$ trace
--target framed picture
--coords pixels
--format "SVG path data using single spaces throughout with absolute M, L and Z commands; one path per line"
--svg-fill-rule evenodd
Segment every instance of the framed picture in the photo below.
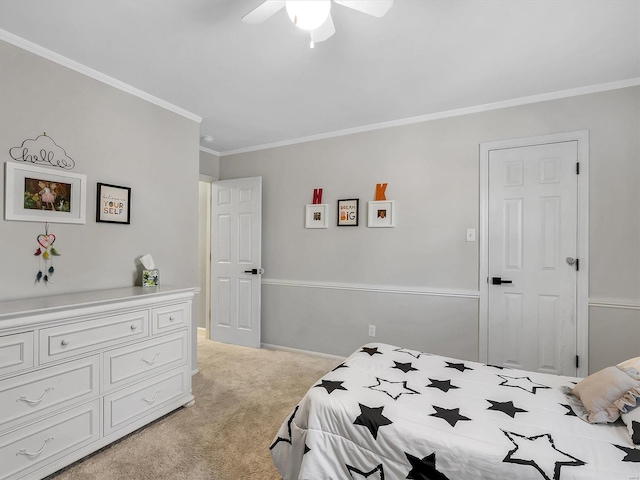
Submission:
M 305 228 L 311 229 L 320 228 L 328 228 L 328 204 L 314 204 L 312 205 L 306 205 Z
M 341 200 L 338 200 L 338 215 L 337 226 L 358 226 L 359 210 L 359 199 L 345 199 Z
M 69 223 L 84 224 L 86 215 L 86 176 L 50 168 L 37 167 L 29 164 L 21 164 L 6 162 L 5 167 L 5 220 L 11 220 L 58 223 Z
M 130 224 L 131 188 L 101 183 L 97 183 L 97 197 L 96 222 Z
M 394 201 L 370 201 L 368 204 L 368 227 L 374 228 L 390 227 L 394 227 Z

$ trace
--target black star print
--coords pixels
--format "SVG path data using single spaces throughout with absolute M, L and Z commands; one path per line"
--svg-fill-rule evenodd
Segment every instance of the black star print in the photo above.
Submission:
M 395 368 L 401 370 L 405 373 L 407 373 L 411 371 L 416 371 L 419 369 L 414 368 L 410 362 L 408 363 L 402 363 L 394 361 L 395 366 L 391 368 Z
M 458 370 L 458 371 L 463 372 L 466 370 L 472 370 L 474 369 L 465 366 L 464 363 L 458 363 L 446 362 L 447 364 L 448 365 L 444 368 L 452 368 Z
M 307 443 L 305 443 L 303 455 L 307 454 L 307 453 L 312 450 L 305 444 Z
M 270 451 L 271 450 L 280 442 L 285 442 L 291 444 L 292 444 L 292 432 L 291 425 L 299 408 L 298 404 L 290 417 L 287 424 L 288 434 L 288 438 L 278 437 L 275 441 L 270 447 Z
M 488 367 L 490 367 L 502 370 L 507 369 L 509 368 L 507 367 L 495 365 L 491 365 L 487 364 Z
M 503 432 L 516 447 L 508 453 L 502 462 L 532 466 L 541 473 L 545 480 L 560 480 L 560 467 L 567 466 L 582 466 L 586 463 L 578 459 L 557 449 L 550 434 L 546 434 L 530 437 L 525 436 L 503 430 Z M 539 458 L 528 458 L 532 451 L 539 453 Z M 528 452 L 528 454 L 517 455 L 521 446 L 523 446 L 523 452 Z
M 632 440 L 635 445 L 640 445 L 640 422 L 633 420 L 632 419 L 632 424 L 631 428 L 632 434 Z
M 632 448 L 616 445 L 614 444 L 615 447 L 621 450 L 627 454 L 622 460 L 624 462 L 631 462 L 640 463 L 640 449 Z
M 516 413 L 524 413 L 528 411 L 515 407 L 512 401 L 504 402 L 499 402 L 490 400 L 486 400 L 492 405 L 486 410 L 493 410 L 500 411 L 514 418 Z
M 363 347 L 360 353 L 366 353 L 372 356 L 375 354 L 382 354 L 382 353 L 378 351 L 378 347 Z
M 335 367 L 332 371 L 335 371 L 341 368 L 349 368 L 349 366 L 344 363 L 341 364 Z
M 376 477 L 380 480 L 384 480 L 385 479 L 383 466 L 384 465 L 380 464 L 372 470 L 367 472 L 362 471 L 355 467 L 345 464 L 350 475 L 353 480 L 357 480 L 360 478 L 368 478 L 372 476 L 376 471 L 379 475 Z M 354 473 L 357 475 L 354 478 Z
M 499 386 L 504 386 L 509 387 L 518 388 L 533 394 L 537 394 L 536 393 L 538 389 L 550 389 L 550 387 L 534 382 L 528 377 L 511 377 L 504 375 L 497 375 L 504 380 Z
M 446 393 L 451 389 L 458 389 L 459 387 L 452 385 L 450 380 L 445 380 L 443 381 L 429 378 L 429 379 L 432 383 L 428 385 L 426 385 L 426 387 L 430 387 L 437 388 Z
M 387 380 L 381 379 L 376 377 L 378 384 L 367 387 L 367 388 L 385 393 L 393 399 L 396 400 L 403 394 L 419 394 L 419 392 L 407 387 L 407 381 L 399 382 L 392 382 Z
M 405 353 L 417 359 L 424 355 L 425 356 L 429 356 L 430 354 L 422 352 L 418 352 L 416 351 L 403 348 L 397 348 L 397 349 L 392 350 L 401 353 Z
M 435 452 L 421 459 L 413 456 L 405 452 L 407 459 L 411 465 L 411 469 L 405 478 L 415 480 L 448 480 L 446 476 L 440 472 L 436 470 Z
M 352 424 L 357 425 L 361 425 L 367 428 L 375 439 L 377 439 L 378 430 L 380 427 L 392 424 L 393 422 L 387 418 L 382 414 L 383 406 L 379 407 L 373 407 L 373 408 L 360 404 L 359 403 L 361 413 Z
M 347 389 L 342 386 L 343 381 L 338 381 L 322 380 L 322 383 L 314 386 L 317 387 L 325 388 L 329 394 L 336 390 L 342 390 L 347 391 Z
M 559 404 L 563 407 L 567 409 L 567 412 L 563 415 L 568 416 L 572 416 L 577 417 L 577 416 L 573 410 L 570 405 L 566 404 Z
M 458 421 L 468 421 L 472 419 L 459 414 L 459 408 L 449 409 L 442 408 L 434 405 L 433 407 L 437 412 L 429 415 L 432 416 L 443 419 L 449 423 L 453 428 Z

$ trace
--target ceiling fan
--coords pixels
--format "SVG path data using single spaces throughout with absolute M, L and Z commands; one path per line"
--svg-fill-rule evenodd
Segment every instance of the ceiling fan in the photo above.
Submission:
M 249 24 L 262 23 L 284 7 L 290 19 L 297 27 L 310 32 L 311 38 L 310 48 L 314 48 L 315 43 L 325 41 L 335 33 L 335 27 L 330 13 L 332 1 L 328 0 L 267 0 L 243 17 L 242 21 Z M 377 17 L 383 17 L 393 4 L 393 0 L 332 0 L 337 4 Z

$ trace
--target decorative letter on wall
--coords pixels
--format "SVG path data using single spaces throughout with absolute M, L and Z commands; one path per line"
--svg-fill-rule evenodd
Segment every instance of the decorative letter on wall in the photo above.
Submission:
M 368 202 L 368 222 L 367 226 L 371 228 L 391 227 L 395 226 L 394 219 L 394 201 L 387 201 L 385 193 L 387 187 L 387 183 L 383 183 L 381 184 L 376 184 L 375 201 Z
M 321 203 L 323 190 L 321 187 L 313 190 L 313 205 L 306 205 L 305 218 L 305 228 L 311 229 L 324 228 L 328 228 L 328 205 Z

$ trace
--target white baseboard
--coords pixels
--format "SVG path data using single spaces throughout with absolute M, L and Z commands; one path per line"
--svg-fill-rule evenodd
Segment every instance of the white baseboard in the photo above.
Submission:
M 340 361 L 345 361 L 346 357 L 339 356 L 317 352 L 299 349 L 277 345 L 261 343 L 261 347 L 267 349 L 277 350 L 310 355 Z

